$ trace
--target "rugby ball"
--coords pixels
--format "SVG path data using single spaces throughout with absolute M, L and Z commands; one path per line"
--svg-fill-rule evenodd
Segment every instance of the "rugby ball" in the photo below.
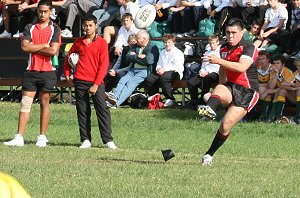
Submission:
M 139 9 L 139 10 L 135 17 L 134 22 L 136 27 L 140 29 L 144 29 L 150 26 L 152 26 L 151 25 L 155 19 L 156 15 L 156 10 L 154 6 L 149 4 L 148 4 Z
M 75 68 L 77 66 L 79 59 L 79 54 L 77 53 L 74 53 L 70 54 L 68 61 L 69 65 L 73 68 Z

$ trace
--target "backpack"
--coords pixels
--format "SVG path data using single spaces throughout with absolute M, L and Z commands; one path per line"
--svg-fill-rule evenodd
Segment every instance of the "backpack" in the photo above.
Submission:
M 135 109 L 143 109 L 148 107 L 148 96 L 144 94 L 140 93 L 134 93 L 136 94 L 132 94 L 129 98 L 130 101 L 129 106 Z
M 155 95 L 149 97 L 148 100 L 148 108 L 152 110 L 157 110 L 161 108 L 163 108 L 164 104 L 160 99 L 161 97 L 159 93 L 158 93 L 154 94 Z
M 186 79 L 187 80 L 197 75 L 198 75 L 199 72 L 201 67 L 201 64 L 193 61 L 193 62 L 186 63 L 184 66 L 183 79 Z
M 168 21 L 163 21 L 159 23 L 155 21 L 151 24 L 151 26 L 147 28 L 147 30 L 151 38 L 154 38 L 161 37 L 166 34 L 169 33 L 171 33 L 171 30 L 170 25 Z
M 198 33 L 197 31 L 198 36 L 207 37 L 211 36 L 214 32 L 215 28 L 215 20 L 210 18 L 210 17 L 199 21 L 199 28 Z

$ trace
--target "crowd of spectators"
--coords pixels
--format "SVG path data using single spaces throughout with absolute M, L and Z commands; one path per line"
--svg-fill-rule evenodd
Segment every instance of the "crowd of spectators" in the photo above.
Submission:
M 113 103 L 120 106 L 128 97 L 135 87 L 146 79 L 148 83 L 154 83 L 164 75 L 154 72 L 160 68 L 155 68 L 157 61 L 161 64 L 168 55 L 169 51 L 164 51 L 164 57 L 160 57 L 155 53 L 154 62 L 149 63 L 139 62 L 137 58 L 144 59 L 142 51 L 135 51 L 151 45 L 147 42 L 148 36 L 143 31 L 136 28 L 134 23 L 135 17 L 141 7 L 150 4 L 154 5 L 157 12 L 155 22 L 160 23 L 167 23 L 170 27 L 171 38 L 169 34 L 164 40 L 165 47 L 175 42 L 176 37 L 189 37 L 196 36 L 200 28 L 199 23 L 202 19 L 210 18 L 215 20 L 215 34 L 208 38 L 209 44 L 206 53 L 214 53 L 218 51 L 219 45 L 225 37 L 225 24 L 231 18 L 239 18 L 245 23 L 244 39 L 254 44 L 261 52 L 258 64 L 260 78 L 268 77 L 266 82 L 261 82 L 261 97 L 263 109 L 261 120 L 273 120 L 282 115 L 268 116 L 267 111 L 271 110 L 270 103 L 286 102 L 284 98 L 291 96 L 291 90 L 283 91 L 280 83 L 276 85 L 275 80 L 270 84 L 269 79 L 279 78 L 276 71 L 282 69 L 275 69 L 278 61 L 293 71 L 297 71 L 299 61 L 294 65 L 285 65 L 285 59 L 291 58 L 300 59 L 300 0 L 288 0 L 281 2 L 277 0 L 160 0 L 156 1 L 150 0 L 54 0 L 51 17 L 62 29 L 61 37 L 68 38 L 82 34 L 82 27 L 74 27 L 76 18 L 80 18 L 89 14 L 96 16 L 98 23 L 98 32 L 110 45 L 118 61 L 111 61 L 111 67 L 105 80 L 107 85 L 113 78 L 115 86 L 122 77 L 121 85 L 128 87 L 127 81 L 123 80 L 131 73 L 135 74 L 141 70 L 131 66 L 129 60 L 135 60 L 136 67 L 144 64 L 152 67 L 147 69 L 141 80 L 130 87 L 128 92 L 121 91 L 110 92 L 114 86 L 107 86 L 107 95 L 114 99 Z M 36 7 L 39 0 L 27 0 L 23 1 L 11 0 L 0 0 L 0 27 L 2 31 L 0 38 L 15 37 L 21 37 L 26 23 L 37 21 Z M 199 75 L 189 81 L 189 88 L 194 106 L 204 102 L 203 98 L 205 94 L 213 84 L 217 83 L 218 74 L 215 68 L 208 65 L 199 58 Z M 166 98 L 174 102 L 174 98 L 169 91 L 169 81 L 164 89 Z M 287 76 L 287 82 L 294 82 L 298 75 L 293 73 L 294 77 Z M 203 91 L 198 99 L 198 86 Z M 182 79 L 181 69 L 178 73 L 177 79 Z M 137 40 L 135 36 L 140 30 L 141 32 Z M 125 93 L 126 97 L 120 97 L 121 92 Z M 151 73 L 154 80 L 146 76 Z M 12 24 L 12 18 L 18 22 Z M 11 25 L 15 25 L 13 33 Z M 278 57 L 277 53 L 285 55 Z M 283 86 L 292 86 L 290 83 Z M 174 68 L 169 71 L 176 71 Z M 294 121 L 298 122 L 299 117 Z M 295 86 L 291 89 L 295 91 Z M 263 58 L 267 59 L 265 63 Z

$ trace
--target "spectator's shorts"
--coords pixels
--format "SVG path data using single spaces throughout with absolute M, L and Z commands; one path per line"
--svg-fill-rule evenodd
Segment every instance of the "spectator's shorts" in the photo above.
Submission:
M 24 91 L 36 91 L 51 92 L 56 90 L 55 88 L 57 80 L 56 72 L 54 71 L 47 72 L 31 71 L 26 71 L 24 74 L 23 78 L 22 89 Z
M 258 102 L 259 98 L 259 94 L 255 90 L 249 89 L 238 84 L 232 83 L 233 82 L 228 82 L 224 84 L 231 92 L 233 97 L 233 103 L 237 106 L 245 108 L 249 112 L 255 105 Z

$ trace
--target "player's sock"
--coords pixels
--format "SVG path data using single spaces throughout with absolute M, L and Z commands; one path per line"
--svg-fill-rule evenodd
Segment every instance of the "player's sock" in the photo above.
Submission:
M 286 100 L 284 96 L 278 96 L 277 99 L 277 105 L 276 109 L 275 116 L 277 119 L 281 119 L 281 118 L 283 114 L 283 112 L 285 105 Z
M 229 134 L 226 136 L 222 135 L 219 131 L 219 129 L 217 133 L 215 136 L 209 149 L 205 154 L 210 154 L 208 155 L 213 156 L 215 152 L 219 149 L 229 136 Z
M 272 103 L 272 107 L 269 115 L 268 116 L 268 121 L 274 121 L 275 117 L 276 110 L 277 106 L 277 101 Z
M 298 121 L 300 118 L 300 96 L 297 96 L 296 101 L 296 110 L 295 121 Z
M 266 119 L 268 115 L 268 113 L 270 109 L 272 102 L 271 103 L 271 98 L 267 98 L 267 99 L 262 100 L 262 114 L 261 114 L 263 119 Z
M 221 100 L 220 96 L 212 94 L 209 99 L 207 103 L 207 106 L 210 106 L 213 111 L 214 109 L 215 113 L 216 111 L 221 105 Z

